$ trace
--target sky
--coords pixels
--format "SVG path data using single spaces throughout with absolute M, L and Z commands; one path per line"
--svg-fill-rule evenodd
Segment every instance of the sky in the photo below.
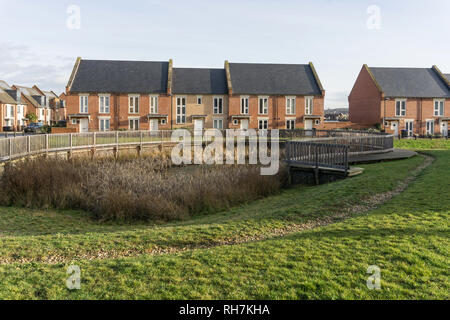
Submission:
M 173 58 L 175 67 L 223 67 L 225 61 L 263 63 L 303 63 L 313 62 L 326 92 L 325 107 L 330 108 L 348 107 L 347 98 L 363 64 L 380 67 L 430 67 L 435 64 L 445 73 L 450 73 L 450 0 L 372 0 L 327 0 L 305 1 L 229 0 L 225 1 L 133 0 L 124 1 L 50 0 L 0 0 L 0 79 L 12 84 L 37 85 L 43 89 L 63 93 L 77 56 L 88 59 L 166 61 Z

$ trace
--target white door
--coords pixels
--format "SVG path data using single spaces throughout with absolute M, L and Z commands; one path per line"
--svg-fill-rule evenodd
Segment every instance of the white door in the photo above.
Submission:
M 203 120 L 201 119 L 195 119 L 194 122 L 194 132 L 198 132 L 198 133 L 202 134 L 203 128 Z
M 80 119 L 80 131 L 81 133 L 88 132 L 89 130 L 88 126 L 89 124 L 89 120 L 87 119 Z
M 391 121 L 391 130 L 393 130 L 394 131 L 394 135 L 397 136 L 398 136 L 398 122 L 393 121 L 392 123 Z
M 447 137 L 448 135 L 448 123 L 447 121 L 443 121 L 441 124 L 441 132 L 442 136 Z
M 248 130 L 249 126 L 249 120 L 245 119 L 244 119 L 242 120 L 241 121 L 241 130 Z
M 313 134 L 312 130 L 313 128 L 313 120 L 305 120 L 305 130 L 307 130 L 306 135 L 308 136 L 312 136 Z
M 151 119 L 150 122 L 150 131 L 158 131 L 158 119 Z
M 406 124 L 406 129 L 408 136 L 408 137 L 412 137 L 414 132 L 413 130 L 414 126 L 413 123 L 415 122 L 411 121 L 408 121 L 404 124 Z

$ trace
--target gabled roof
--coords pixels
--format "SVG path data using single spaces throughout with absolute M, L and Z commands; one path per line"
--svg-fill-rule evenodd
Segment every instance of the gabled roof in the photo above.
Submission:
M 98 60 L 82 60 L 81 58 L 77 64 L 73 80 L 69 82 L 69 90 L 73 93 L 91 93 L 95 92 L 112 93 L 167 93 L 168 71 L 169 62 L 133 61 L 120 61 Z
M 229 67 L 233 94 L 263 94 L 274 95 L 278 94 L 283 95 L 322 95 L 322 90 L 321 85 L 312 64 L 261 64 L 239 63 L 229 63 Z
M 0 89 L 0 103 L 7 104 L 16 104 L 16 101 L 12 98 L 10 94 L 9 94 L 4 90 L 1 87 Z
M 11 88 L 12 87 L 8 85 L 7 82 L 3 81 L 5 80 L 0 80 L 0 89 L 7 90 L 13 89 Z
M 22 86 L 14 85 L 14 87 L 18 89 L 33 106 L 37 107 L 41 107 L 41 104 L 34 98 L 37 97 L 42 96 L 42 95 L 39 91 L 34 88 L 31 88 Z
M 226 77 L 224 69 L 213 69 L 191 68 L 173 68 L 172 92 L 176 94 L 227 94 L 228 92 Z
M 369 70 L 373 76 L 377 84 L 386 97 L 419 98 L 445 98 L 450 97 L 450 89 L 436 71 L 432 68 L 378 68 L 370 67 Z

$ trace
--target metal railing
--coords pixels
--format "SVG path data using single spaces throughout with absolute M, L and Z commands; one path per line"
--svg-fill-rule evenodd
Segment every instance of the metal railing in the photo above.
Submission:
M 72 133 L 37 135 L 19 136 L 0 139 L 0 161 L 6 161 L 32 155 L 95 148 L 119 147 L 120 146 L 141 146 L 155 144 L 163 144 L 171 141 L 172 130 L 161 130 L 159 131 L 120 131 L 104 132 Z M 393 148 L 393 136 L 385 134 L 357 131 L 310 130 L 279 130 L 279 134 L 280 140 L 292 140 L 324 145 L 347 145 L 349 153 L 380 152 L 389 150 Z M 271 130 L 264 130 L 269 138 L 271 135 Z

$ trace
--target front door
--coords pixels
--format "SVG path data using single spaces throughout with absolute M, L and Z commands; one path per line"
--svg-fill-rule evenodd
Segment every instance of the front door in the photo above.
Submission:
M 241 130 L 248 130 L 249 126 L 249 120 L 245 119 L 242 119 L 241 122 Z
M 413 136 L 413 123 L 415 122 L 411 121 L 406 121 L 408 122 L 405 122 L 406 126 L 406 130 L 409 138 L 410 137 Z
M 89 124 L 89 120 L 87 119 L 80 119 L 80 132 L 83 133 L 88 132 L 89 130 L 88 126 Z
M 398 122 L 394 121 L 392 122 L 391 123 L 391 130 L 395 131 L 394 132 L 394 136 L 398 136 L 399 130 L 398 126 Z
M 309 119 L 310 120 L 305 120 L 305 130 L 307 130 L 306 133 L 307 136 L 312 136 L 313 134 L 312 130 L 313 128 L 313 120 Z
M 203 129 L 203 120 L 201 119 L 195 119 L 194 122 L 194 132 L 197 132 L 202 133 Z
M 448 135 L 448 121 L 442 121 L 441 126 L 441 132 L 442 136 L 447 137 Z
M 150 131 L 158 131 L 158 119 L 151 119 L 150 122 Z

